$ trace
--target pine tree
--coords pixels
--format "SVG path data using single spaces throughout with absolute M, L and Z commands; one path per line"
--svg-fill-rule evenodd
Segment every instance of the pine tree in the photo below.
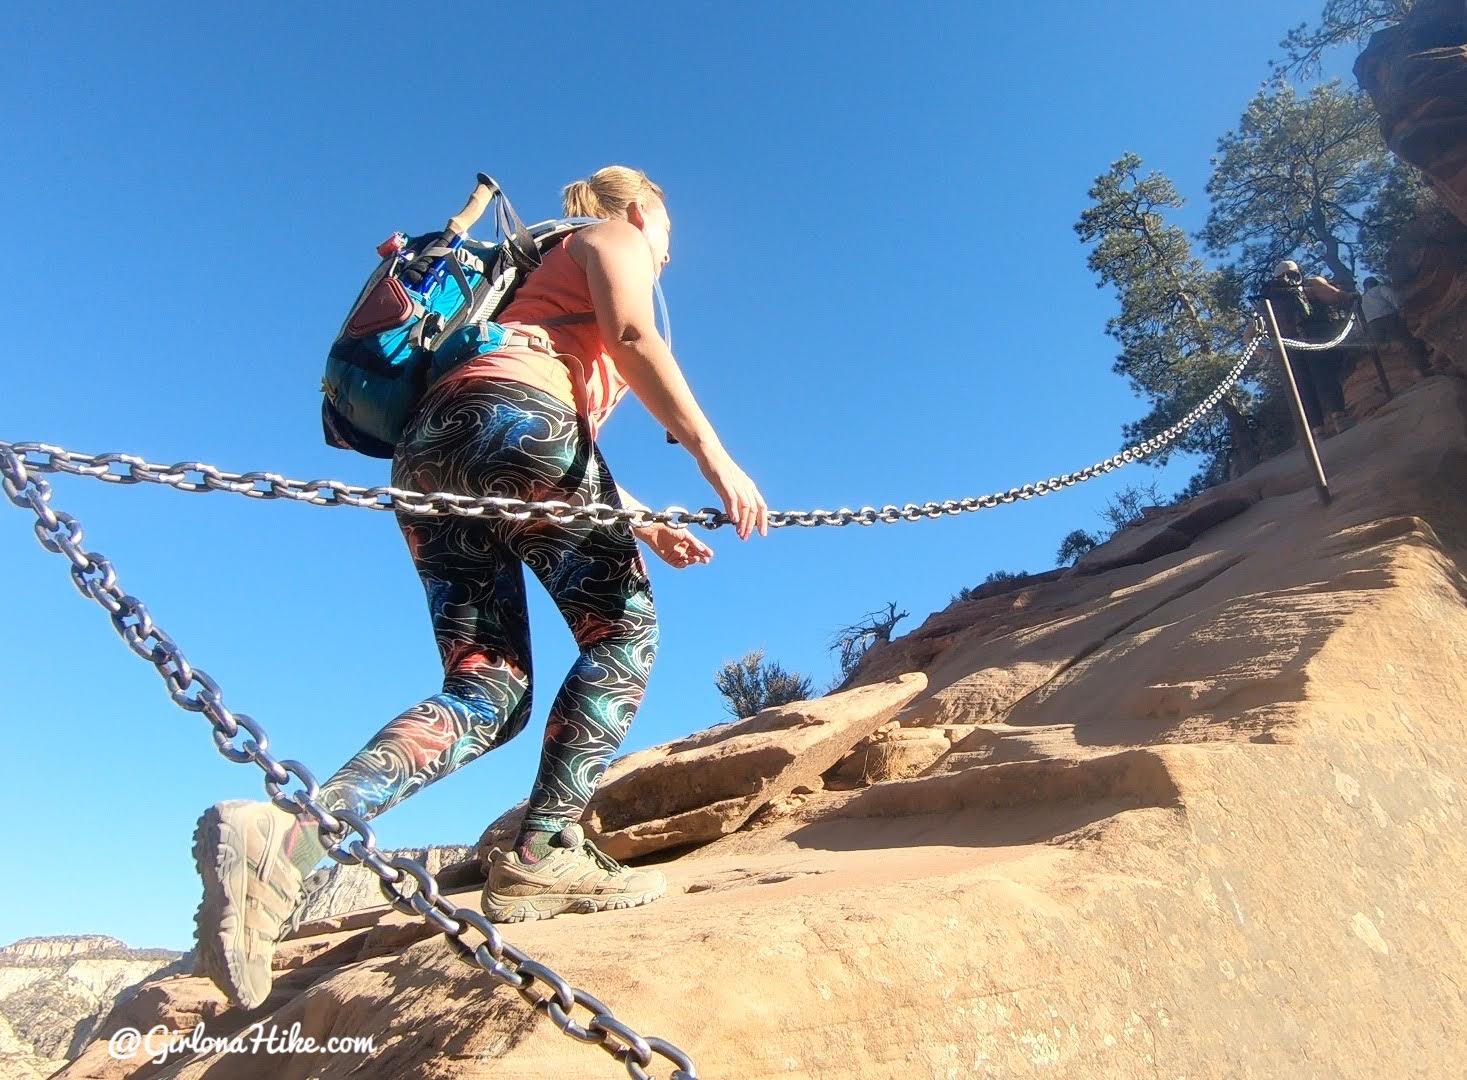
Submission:
M 1416 0 L 1325 0 L 1319 22 L 1313 28 L 1304 22 L 1291 29 L 1280 44 L 1286 59 L 1280 66 L 1283 71 L 1306 76 L 1318 74 L 1322 55 L 1335 47 L 1365 42 L 1376 30 L 1399 23 L 1413 7 Z
M 1114 286 L 1121 311 L 1107 323 L 1106 331 L 1123 346 L 1113 370 L 1129 379 L 1134 390 L 1151 402 L 1151 411 L 1139 421 L 1124 426 L 1124 437 L 1128 442 L 1154 435 L 1173 424 L 1208 394 L 1236 363 L 1247 323 L 1237 279 L 1226 272 L 1208 269 L 1193 253 L 1186 232 L 1166 220 L 1164 213 L 1184 205 L 1171 180 L 1157 172 L 1141 176 L 1142 159 L 1128 153 L 1097 179 L 1089 192 L 1091 204 L 1074 227 L 1082 242 L 1094 244 L 1087 263 L 1099 278 L 1098 287 Z M 1247 415 L 1256 402 L 1245 386 L 1235 385 L 1217 408 L 1155 460 L 1161 464 L 1175 449 L 1201 453 L 1227 476 L 1238 475 L 1259 462 L 1259 449 Z
M 1287 83 L 1276 81 L 1262 89 L 1247 106 L 1237 128 L 1219 139 L 1208 188 L 1212 206 L 1201 237 L 1212 255 L 1235 258 L 1237 268 L 1251 284 L 1261 285 L 1278 259 L 1295 258 L 1309 270 L 1322 270 L 1343 288 L 1354 289 L 1362 252 L 1362 232 L 1384 190 L 1412 183 L 1399 175 L 1406 168 L 1393 160 L 1381 138 L 1378 118 L 1366 94 L 1345 89 L 1337 81 L 1318 86 L 1303 98 Z

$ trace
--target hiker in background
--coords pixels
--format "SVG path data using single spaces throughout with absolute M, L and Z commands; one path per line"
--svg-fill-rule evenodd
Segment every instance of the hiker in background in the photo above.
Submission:
M 1378 350 L 1381 345 L 1393 342 L 1402 342 L 1416 370 L 1423 376 L 1431 374 L 1426 346 L 1408 331 L 1401 313 L 1399 301 L 1391 287 L 1382 283 L 1376 277 L 1367 277 L 1364 282 L 1364 290 L 1360 298 L 1361 312 L 1365 321 L 1367 339 L 1373 349 Z
M 658 625 L 638 538 L 674 568 L 707 563 L 713 551 L 685 529 L 455 516 L 398 516 L 423 584 L 446 677 L 441 690 L 388 723 L 320 788 L 319 805 L 369 818 L 519 734 L 531 712 L 531 652 L 523 566 L 531 568 L 559 607 L 581 652 L 549 710 L 540 765 L 513 849 L 492 853 L 481 905 L 492 920 L 513 921 L 636 906 L 662 896 L 667 884 L 660 870 L 622 867 L 585 839 L 579 820 L 641 702 L 658 643 Z M 407 425 L 393 459 L 392 484 L 420 491 L 642 507 L 614 482 L 594 436 L 628 388 L 695 459 L 742 539 L 768 532 L 767 507 L 757 487 L 724 449 L 655 326 L 653 285 L 668 261 L 670 221 L 661 189 L 638 170 L 613 165 L 564 189 L 566 216 L 602 218 L 548 250 L 497 320 L 516 334 L 500 351 L 474 357 L 433 386 Z M 303 878 L 325 854 L 315 823 L 263 801 L 216 804 L 200 821 L 195 850 L 206 891 L 199 913 L 198 967 L 245 1007 L 257 1007 L 269 995 L 274 944 L 299 903 Z
M 1328 341 L 1337 335 L 1356 298 L 1356 293 L 1341 289 L 1319 276 L 1304 277 L 1297 262 L 1284 259 L 1275 266 L 1273 276 L 1265 287 L 1264 296 L 1271 302 L 1283 337 L 1312 342 Z M 1320 351 L 1294 350 L 1290 356 L 1306 418 L 1314 435 L 1321 438 L 1336 434 L 1353 425 L 1346 413 L 1342 386 L 1347 361 L 1341 349 Z

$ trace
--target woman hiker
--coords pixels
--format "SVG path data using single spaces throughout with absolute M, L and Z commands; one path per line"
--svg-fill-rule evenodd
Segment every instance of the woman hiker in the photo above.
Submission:
M 652 597 L 636 538 L 675 568 L 709 562 L 713 551 L 686 531 L 660 525 L 638 527 L 399 514 L 399 522 L 423 583 L 446 676 L 441 691 L 396 717 L 320 788 L 320 805 L 372 817 L 521 732 L 531 712 L 531 659 L 523 565 L 535 572 L 568 623 L 581 652 L 550 708 L 541 761 L 514 848 L 492 854 L 481 906 L 493 921 L 514 921 L 643 905 L 663 895 L 667 882 L 658 870 L 622 867 L 585 840 L 579 820 L 642 699 L 659 638 Z M 668 260 L 670 222 L 661 189 L 638 170 L 613 165 L 565 188 L 565 214 L 607 219 L 574 233 L 547 253 L 498 319 L 516 334 L 502 350 L 470 360 L 432 388 L 396 448 L 391 483 L 412 490 L 642 507 L 614 482 L 594 435 L 628 388 L 695 459 L 743 539 L 767 532 L 767 506 L 757 487 L 724 449 L 655 327 L 653 285 Z M 301 900 L 303 879 L 325 854 L 316 825 L 262 800 L 215 804 L 199 820 L 193 848 L 205 889 L 197 920 L 197 968 L 247 1009 L 261 1005 L 270 991 L 275 943 Z

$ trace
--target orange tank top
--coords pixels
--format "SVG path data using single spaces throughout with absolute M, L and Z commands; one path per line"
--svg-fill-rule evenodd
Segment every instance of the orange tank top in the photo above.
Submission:
M 526 277 L 509 305 L 499 315 L 497 322 L 547 342 L 544 348 L 518 344 L 475 357 L 445 377 L 445 382 L 485 379 L 514 381 L 542 390 L 575 409 L 587 420 L 593 439 L 628 387 L 603 345 L 585 273 L 566 250 L 569 237 L 545 254 L 542 264 Z

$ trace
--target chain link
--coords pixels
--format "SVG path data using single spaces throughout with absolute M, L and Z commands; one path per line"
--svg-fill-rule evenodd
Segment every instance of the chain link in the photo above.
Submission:
M 1282 339 L 1285 347 L 1297 351 L 1323 351 L 1337 347 L 1345 341 L 1355 329 L 1356 323 L 1356 314 L 1352 312 L 1338 335 L 1330 341 L 1321 343 L 1314 343 L 1285 338 Z
M 492 517 L 507 520 L 542 519 L 562 523 L 585 519 L 603 527 L 622 523 L 637 526 L 660 523 L 682 528 L 696 525 L 712 530 L 731 523 L 723 512 L 708 507 L 697 511 L 674 505 L 661 511 L 624 509 L 597 502 L 579 505 L 558 501 L 525 501 L 499 497 L 477 497 L 443 492 L 419 493 L 392 487 L 361 487 L 334 480 L 297 481 L 267 472 L 231 473 L 200 462 L 183 462 L 166 467 L 123 452 L 90 455 L 43 443 L 0 443 L 0 449 L 13 454 L 28 471 L 75 474 L 117 484 L 156 483 L 189 492 L 225 491 L 257 499 L 284 499 L 320 506 L 347 506 L 428 516 Z M 1239 379 L 1263 338 L 1254 336 L 1229 374 L 1202 402 L 1169 428 L 1084 469 L 983 496 L 876 507 L 773 511 L 767 517 L 771 528 L 890 524 L 974 512 L 1050 494 L 1100 476 L 1164 450 L 1212 410 Z M 1289 347 L 1329 348 L 1338 342 L 1313 347 L 1290 341 Z
M 672 1065 L 671 1080 L 697 1080 L 696 1068 L 687 1054 L 666 1040 L 642 1036 L 615 1016 L 610 1008 L 503 940 L 496 927 L 478 910 L 456 906 L 441 894 L 435 878 L 420 862 L 403 856 L 385 858 L 367 821 L 346 810 L 328 811 L 319 804 L 319 785 L 308 768 L 299 762 L 274 758 L 265 729 L 244 714 L 233 713 L 224 703 L 222 690 L 206 672 L 191 665 L 169 635 L 155 625 L 144 604 L 121 590 L 114 568 L 102 554 L 83 549 L 83 528 L 75 518 L 50 506 L 51 487 L 44 478 L 32 475 L 28 452 L 0 442 L 0 486 L 12 503 L 35 514 L 37 538 L 48 551 L 66 556 L 77 588 L 104 609 L 128 648 L 153 664 L 177 706 L 208 718 L 219 753 L 235 763 L 253 762 L 262 770 L 269 799 L 280 809 L 313 819 L 329 855 L 341 865 L 364 865 L 377 874 L 383 894 L 396 910 L 424 918 L 443 932 L 456 956 L 514 990 L 570 1037 L 600 1046 L 636 1080 L 648 1080 L 647 1068 L 657 1056 Z M 237 481 L 207 466 L 192 463 L 172 469 L 181 490 L 202 490 L 209 480 L 232 485 Z M 90 459 L 83 468 L 57 470 L 99 476 L 127 456 L 112 454 Z M 589 1012 L 589 1022 L 582 1026 L 570 1017 L 577 1005 Z M 471 928 L 484 940 L 474 946 L 464 939 Z M 137 482 L 131 467 L 114 482 Z M 293 777 L 300 785 L 296 792 L 285 791 Z M 243 731 L 246 736 L 238 746 L 233 742 Z M 410 892 L 398 887 L 411 881 Z

